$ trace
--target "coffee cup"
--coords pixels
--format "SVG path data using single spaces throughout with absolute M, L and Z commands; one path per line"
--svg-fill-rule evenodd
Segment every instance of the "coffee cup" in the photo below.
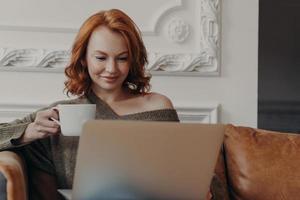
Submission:
M 94 119 L 95 119 L 96 113 L 96 105 L 94 104 L 60 104 L 56 107 L 52 109 L 59 111 L 58 112 L 59 116 L 59 121 L 52 118 L 51 119 L 59 124 L 60 126 L 61 131 L 62 135 L 67 136 L 80 136 L 82 129 L 84 123 L 89 120 Z

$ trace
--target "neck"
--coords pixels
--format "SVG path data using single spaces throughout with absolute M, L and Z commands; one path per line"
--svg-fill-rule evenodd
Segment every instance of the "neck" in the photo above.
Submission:
M 107 103 L 111 103 L 120 101 L 125 99 L 128 98 L 128 92 L 126 92 L 126 89 L 122 88 L 117 89 L 119 90 L 108 91 L 95 88 L 92 88 L 92 89 L 96 96 L 97 96 Z

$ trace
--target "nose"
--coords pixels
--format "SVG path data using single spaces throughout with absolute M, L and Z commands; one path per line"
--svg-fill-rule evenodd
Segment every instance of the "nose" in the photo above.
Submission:
M 106 66 L 105 70 L 110 73 L 115 73 L 117 70 L 117 64 L 115 60 L 113 59 L 109 59 L 107 63 L 106 62 Z

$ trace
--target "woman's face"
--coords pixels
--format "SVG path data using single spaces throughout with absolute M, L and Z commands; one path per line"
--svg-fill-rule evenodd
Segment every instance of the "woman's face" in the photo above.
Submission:
M 92 33 L 88 43 L 86 57 L 86 62 L 88 67 L 88 71 L 90 76 L 92 80 L 92 88 L 99 92 L 103 91 L 108 92 L 114 92 L 120 90 L 129 72 L 129 56 L 127 47 L 124 39 L 121 34 L 112 31 L 104 26 L 99 26 Z

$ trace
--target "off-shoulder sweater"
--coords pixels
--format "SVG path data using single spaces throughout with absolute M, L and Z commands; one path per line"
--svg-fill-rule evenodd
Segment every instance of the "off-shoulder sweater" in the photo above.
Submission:
M 14 142 L 21 137 L 30 123 L 34 122 L 36 115 L 38 111 L 48 109 L 59 104 L 96 104 L 96 119 L 132 120 L 157 121 L 173 121 L 178 122 L 179 120 L 176 110 L 172 109 L 164 109 L 148 111 L 123 115 L 118 115 L 108 104 L 91 92 L 91 93 L 83 97 L 71 100 L 58 101 L 29 115 L 22 119 L 18 119 L 9 123 L 0 123 L 0 150 L 17 149 L 25 159 L 27 167 L 32 167 L 37 168 L 56 177 L 58 188 L 70 189 L 72 186 L 78 146 L 79 141 L 79 137 L 64 136 L 60 134 L 56 136 L 52 136 L 48 138 L 37 140 L 31 143 L 18 145 Z

